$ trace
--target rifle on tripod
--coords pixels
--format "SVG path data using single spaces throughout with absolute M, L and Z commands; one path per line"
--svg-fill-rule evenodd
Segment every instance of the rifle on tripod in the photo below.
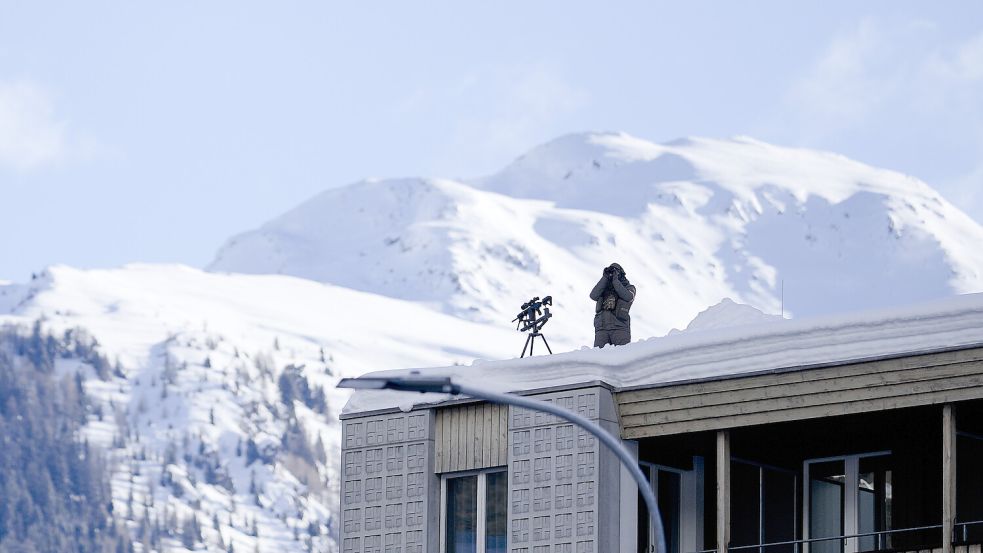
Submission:
M 552 351 L 545 336 L 541 332 L 542 328 L 552 316 L 549 308 L 543 306 L 552 306 L 552 296 L 544 296 L 541 301 L 539 297 L 534 297 L 529 301 L 522 304 L 520 313 L 511 321 L 517 323 L 516 331 L 528 333 L 520 358 L 524 357 L 527 349 L 532 357 L 536 337 L 541 338 L 548 351 L 552 355 Z

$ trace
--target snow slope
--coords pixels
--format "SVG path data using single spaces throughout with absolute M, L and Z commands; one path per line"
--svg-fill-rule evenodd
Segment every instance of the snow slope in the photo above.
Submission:
M 177 265 L 132 265 L 112 270 L 80 270 L 62 266 L 50 267 L 29 284 L 0 286 L 0 324 L 18 324 L 29 329 L 34 320 L 42 320 L 44 329 L 55 334 L 81 327 L 98 341 L 100 352 L 117 365 L 116 376 L 105 382 L 94 377 L 90 369 L 72 365 L 59 368 L 66 376 L 82 371 L 89 394 L 100 401 L 99 414 L 85 426 L 88 440 L 111 451 L 115 511 L 130 519 L 135 534 L 146 511 L 149 520 L 198 517 L 208 551 L 223 551 L 231 540 L 240 551 L 307 551 L 308 536 L 313 551 L 335 551 L 339 439 L 337 416 L 348 395 L 334 387 L 339 378 L 385 368 L 443 365 L 482 357 L 501 358 L 519 353 L 523 338 L 508 324 L 493 326 L 457 319 L 417 304 L 287 276 L 220 275 Z M 321 413 L 299 401 L 284 402 L 281 378 L 295 370 L 310 387 L 324 390 L 327 408 Z M 297 421 L 307 439 L 302 447 L 288 448 L 285 443 Z M 255 443 L 262 460 L 248 463 L 249 442 Z M 172 537 L 169 550 L 181 550 L 178 537 Z M 297 451 L 312 450 L 308 463 Z M 573 347 L 557 339 L 555 348 Z
M 372 180 L 325 192 L 255 230 L 238 235 L 221 247 L 209 271 L 288 274 L 438 306 L 442 311 L 481 322 L 510 319 L 519 304 L 533 295 L 552 294 L 557 302 L 553 331 L 587 343 L 592 306 L 585 296 L 605 265 L 618 260 L 640 290 L 632 313 L 636 337 L 658 335 L 685 324 L 701 310 L 727 296 L 768 313 L 779 313 L 783 285 L 786 314 L 806 316 L 859 308 L 874 308 L 983 290 L 983 229 L 923 182 L 895 172 L 873 168 L 835 154 L 774 146 L 743 137 L 726 140 L 692 138 L 659 145 L 616 132 L 567 135 L 533 150 L 493 176 L 471 181 L 432 179 Z

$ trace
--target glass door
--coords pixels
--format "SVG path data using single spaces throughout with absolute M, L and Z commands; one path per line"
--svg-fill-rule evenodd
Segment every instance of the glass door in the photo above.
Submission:
M 665 534 L 667 553 L 680 553 L 681 486 L 681 475 L 678 471 L 666 469 L 658 466 L 640 462 L 640 467 L 648 480 L 656 497 L 662 520 Z M 637 549 L 638 553 L 651 553 L 655 551 L 655 537 L 648 508 L 643 498 L 639 492 L 638 497 L 638 530 Z
M 797 475 L 795 471 L 743 459 L 731 458 L 731 530 L 730 547 L 740 547 L 744 553 L 795 553 L 794 545 L 785 543 L 796 539 Z M 756 550 L 747 546 L 760 545 Z
M 841 538 L 818 541 L 810 541 L 807 549 L 808 553 L 857 553 L 883 550 L 892 548 L 891 536 L 883 532 L 891 530 L 892 474 L 890 456 L 884 452 L 806 461 L 804 468 L 806 478 L 803 525 L 807 532 L 805 537 L 810 540 L 821 538 Z
M 957 439 L 957 461 L 956 465 L 957 475 L 956 479 L 960 490 L 956 497 L 957 505 L 957 523 L 962 523 L 983 520 L 983 455 L 983 436 L 966 432 L 959 432 Z M 983 524 L 971 524 L 969 525 L 956 525 L 956 538 L 957 542 L 974 544 L 983 542 Z
M 892 503 L 892 471 L 890 465 L 890 456 L 874 456 L 859 458 L 858 493 L 858 534 L 881 532 L 893 528 L 891 507 Z M 862 552 L 877 551 L 885 549 L 893 549 L 891 534 L 877 534 L 859 538 L 858 550 Z
M 845 462 L 840 460 L 812 464 L 809 468 L 809 511 L 808 535 L 809 539 L 837 537 L 845 535 L 845 519 L 844 515 L 846 494 L 845 489 L 846 477 Z M 843 546 L 843 540 L 827 540 L 823 541 L 810 542 L 809 553 L 841 553 Z

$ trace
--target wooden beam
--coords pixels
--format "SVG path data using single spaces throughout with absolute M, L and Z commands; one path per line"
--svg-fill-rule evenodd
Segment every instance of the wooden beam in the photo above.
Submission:
M 983 398 L 983 385 L 966 388 L 922 393 L 914 392 L 908 395 L 807 407 L 783 409 L 779 410 L 660 424 L 631 426 L 625 423 L 622 432 L 622 439 L 633 439 L 721 429 L 788 421 L 827 417 L 928 405 L 937 405 L 959 401 L 979 399 Z
M 886 360 L 852 363 L 838 366 L 785 371 L 761 374 L 736 374 L 731 377 L 699 382 L 686 382 L 617 392 L 617 400 L 620 405 L 656 399 L 679 398 L 689 396 L 702 396 L 717 392 L 722 392 L 804 382 L 811 382 L 867 374 L 883 373 L 930 367 L 941 367 L 955 364 L 970 363 L 983 361 L 983 347 L 975 349 L 909 356 Z
M 942 451 L 943 483 L 942 498 L 943 502 L 942 525 L 942 553 L 953 553 L 954 528 L 956 512 L 956 465 L 957 461 L 956 448 L 956 441 L 957 437 L 956 428 L 955 407 L 951 404 L 945 404 L 943 408 Z
M 745 402 L 800 396 L 809 396 L 824 393 L 866 389 L 894 385 L 909 385 L 919 382 L 983 374 L 983 362 L 965 362 L 911 369 L 902 369 L 883 372 L 862 373 L 823 379 L 788 383 L 776 382 L 771 383 L 763 378 L 756 379 L 760 385 L 752 388 L 736 387 L 702 394 L 667 398 L 659 398 L 654 393 L 652 398 L 645 400 L 640 392 L 634 392 L 634 402 L 622 402 L 623 397 L 618 395 L 621 416 L 716 406 L 727 406 Z M 862 370 L 866 367 L 855 367 Z
M 729 431 L 721 430 L 716 433 L 716 528 L 717 544 L 716 549 L 717 553 L 726 553 L 730 538 L 730 529 L 731 525 L 730 516 L 730 444 Z
M 947 374 L 930 376 L 897 383 L 876 385 L 872 384 L 861 385 L 857 387 L 798 394 L 782 394 L 783 388 L 773 390 L 772 397 L 758 398 L 742 398 L 736 392 L 730 404 L 711 405 L 672 410 L 657 409 L 643 414 L 622 414 L 622 421 L 625 427 L 671 423 L 775 411 L 792 408 L 801 408 L 906 396 L 977 387 L 983 387 L 983 367 L 974 367 L 974 373 L 966 375 Z

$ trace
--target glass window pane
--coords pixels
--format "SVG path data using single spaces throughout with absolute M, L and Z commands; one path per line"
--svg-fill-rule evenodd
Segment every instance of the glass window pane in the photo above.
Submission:
M 892 473 L 889 456 L 878 456 L 874 457 L 863 457 L 859 461 L 858 502 L 858 533 L 880 532 L 891 529 Z M 892 548 L 891 536 L 886 534 L 879 536 L 867 536 L 859 539 L 859 551 L 872 551 Z
M 956 513 L 958 522 L 969 522 L 983 520 L 983 470 L 979 470 L 983 463 L 983 440 L 965 435 L 960 435 L 957 439 L 957 461 L 956 466 L 959 491 L 956 495 L 957 506 Z M 973 524 L 956 526 L 956 538 L 958 542 L 975 544 L 983 542 L 983 524 Z
M 665 533 L 666 547 L 668 553 L 679 553 L 680 491 L 680 475 L 674 472 L 658 470 L 658 479 L 657 499 Z
M 764 468 L 762 472 L 763 476 L 763 536 L 764 543 L 776 543 L 790 541 L 795 539 L 796 517 L 796 479 L 794 473 Z M 796 547 L 792 544 L 771 546 L 763 549 L 763 553 L 795 553 Z
M 731 546 L 738 546 L 756 545 L 760 543 L 760 467 L 738 461 L 731 461 Z
M 876 500 L 873 486 L 874 473 L 860 473 L 860 478 L 858 490 L 858 533 L 863 534 L 875 532 L 875 524 L 874 513 L 876 504 Z M 876 536 L 867 536 L 859 538 L 859 551 L 871 551 L 875 549 L 876 541 Z
M 495 472 L 486 474 L 485 520 L 485 553 L 506 553 L 507 502 L 507 472 Z
M 650 541 L 649 537 L 650 531 L 650 517 L 647 505 L 640 491 L 638 494 L 638 507 L 637 511 L 638 519 L 637 529 L 638 529 L 637 549 L 638 553 L 650 553 Z M 646 481 L 651 482 L 651 467 L 647 465 L 638 465 L 646 477 Z
M 844 461 L 831 461 L 809 464 L 809 538 L 843 536 L 843 520 L 845 473 Z M 839 553 L 843 546 L 842 540 L 825 540 L 827 541 L 812 542 L 809 547 L 811 553 Z
M 468 476 L 448 479 L 446 485 L 446 553 L 475 553 L 477 549 L 477 476 Z

